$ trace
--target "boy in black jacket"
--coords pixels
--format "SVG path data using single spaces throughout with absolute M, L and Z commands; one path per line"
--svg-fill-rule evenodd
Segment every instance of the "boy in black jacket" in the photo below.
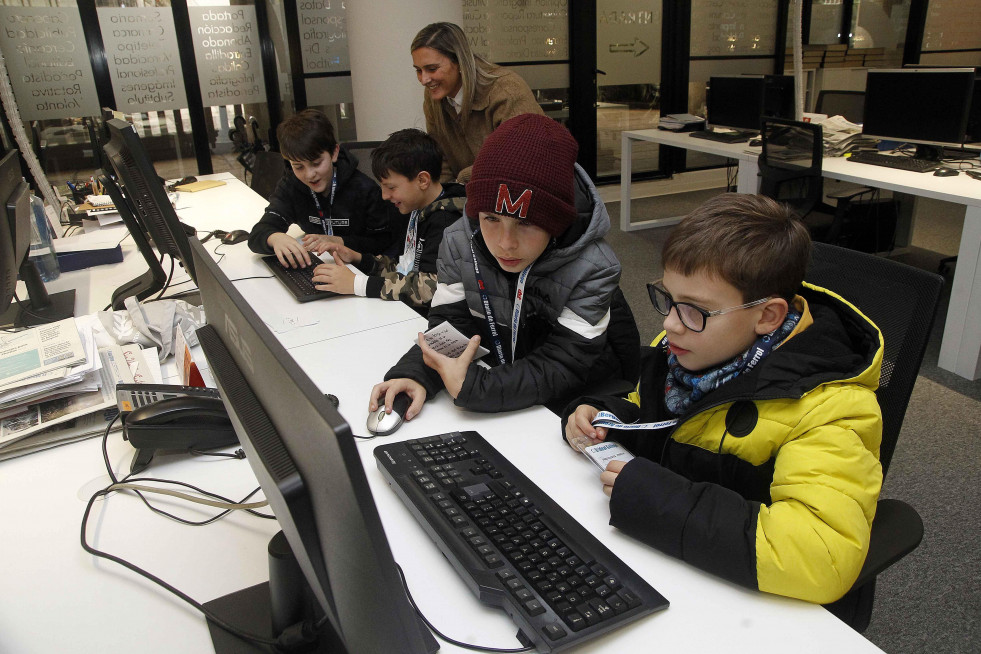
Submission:
M 307 267 L 311 262 L 308 252 L 323 253 L 330 243 L 346 245 L 358 251 L 372 254 L 387 251 L 392 241 L 393 210 L 383 201 L 378 184 L 357 169 L 357 161 L 337 144 L 331 122 L 318 110 L 308 109 L 299 112 L 279 125 L 277 133 L 282 155 L 291 167 L 293 175 L 284 175 L 277 186 L 261 220 L 253 227 L 249 239 L 250 250 L 260 254 L 275 254 L 285 267 Z M 286 233 L 291 224 L 298 224 L 305 233 L 300 242 Z
M 401 214 L 409 216 L 404 247 L 399 258 L 364 255 L 355 248 L 334 243 L 328 244 L 326 251 L 334 256 L 334 263 L 326 263 L 316 268 L 313 280 L 319 289 L 341 293 L 392 300 L 401 300 L 412 307 L 427 313 L 437 286 L 437 258 L 444 229 L 461 218 L 466 200 L 464 186 L 456 183 L 440 184 L 439 179 L 443 157 L 438 145 L 432 137 L 419 129 L 404 129 L 394 133 L 372 153 L 372 172 L 381 181 L 382 197 L 393 204 Z M 363 274 L 356 275 L 346 267 L 345 263 L 353 263 Z

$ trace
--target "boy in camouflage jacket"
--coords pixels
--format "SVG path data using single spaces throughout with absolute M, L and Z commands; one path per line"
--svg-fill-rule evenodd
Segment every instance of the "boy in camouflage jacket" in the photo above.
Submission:
M 381 183 L 383 199 L 393 203 L 403 216 L 408 216 L 404 250 L 398 259 L 382 255 L 367 256 L 339 244 L 330 245 L 327 250 L 335 261 L 315 268 L 313 280 L 317 288 L 347 294 L 402 301 L 426 315 L 436 288 L 436 263 L 444 229 L 461 218 L 465 204 L 465 187 L 458 183 L 439 183 L 442 155 L 434 139 L 418 129 L 405 129 L 394 133 L 372 153 L 372 171 Z M 346 267 L 347 262 L 353 264 L 361 273 L 355 274 Z

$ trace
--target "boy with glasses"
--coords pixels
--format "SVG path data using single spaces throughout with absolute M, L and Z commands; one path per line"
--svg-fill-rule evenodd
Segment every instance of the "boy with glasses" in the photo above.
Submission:
M 627 399 L 589 396 L 571 404 L 563 426 L 566 439 L 575 449 L 610 438 L 637 455 L 632 461 L 612 461 L 600 477 L 610 498 L 611 524 L 656 548 L 743 586 L 820 603 L 834 602 L 849 591 L 864 562 L 882 477 L 878 459 L 882 421 L 876 398 L 883 344 L 878 328 L 846 300 L 826 290 L 802 283 L 811 252 L 808 231 L 784 206 L 762 196 L 723 194 L 697 208 L 670 234 L 663 251 L 664 278 L 648 287 L 654 308 L 665 317 L 663 333 L 643 352 L 640 385 Z

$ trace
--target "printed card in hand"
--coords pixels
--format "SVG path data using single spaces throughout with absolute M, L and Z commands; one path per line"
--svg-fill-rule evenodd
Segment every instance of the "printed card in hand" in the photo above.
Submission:
M 618 443 L 613 441 L 609 441 L 587 446 L 579 446 L 580 450 L 602 471 L 606 470 L 608 464 L 612 461 L 622 461 L 626 462 L 632 460 L 635 456 Z
M 423 335 L 428 345 L 439 353 L 451 358 L 458 358 L 467 347 L 469 339 L 446 321 L 427 331 Z M 479 359 L 490 352 L 480 345 L 474 359 Z

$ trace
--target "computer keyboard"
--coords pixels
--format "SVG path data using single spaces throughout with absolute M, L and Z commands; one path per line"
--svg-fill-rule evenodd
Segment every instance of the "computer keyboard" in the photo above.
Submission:
M 727 143 L 736 143 L 745 142 L 757 136 L 759 132 L 747 131 L 728 131 L 698 130 L 688 133 L 691 137 Z
M 888 155 L 883 153 L 859 151 L 854 153 L 847 159 L 852 162 L 869 164 L 914 172 L 928 172 L 934 170 L 940 166 L 939 162 L 902 155 Z
M 317 290 L 312 281 L 314 268 L 324 262 L 315 255 L 310 253 L 311 264 L 304 268 L 289 268 L 283 266 L 275 255 L 266 256 L 261 259 L 273 273 L 287 288 L 291 292 L 298 302 L 306 302 L 340 295 L 330 291 Z
M 485 604 L 504 609 L 519 627 L 519 640 L 543 653 L 565 649 L 668 606 L 668 601 L 620 560 L 475 431 L 449 433 L 379 446 L 373 452 L 383 475 L 444 554 Z

